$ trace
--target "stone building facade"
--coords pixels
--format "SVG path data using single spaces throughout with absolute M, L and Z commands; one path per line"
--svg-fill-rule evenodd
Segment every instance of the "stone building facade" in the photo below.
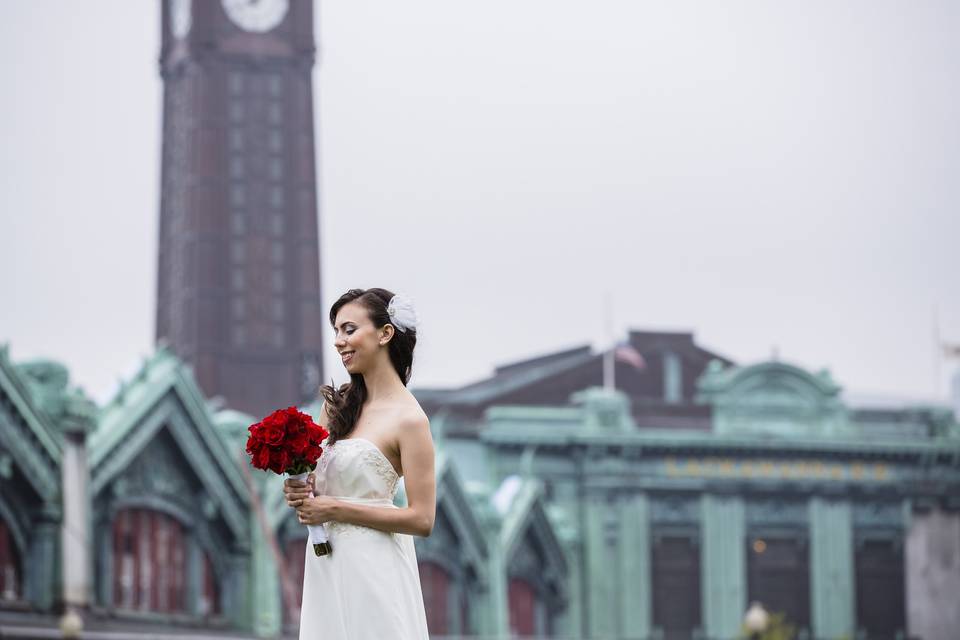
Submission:
M 804 638 L 948 639 L 958 625 L 956 601 L 960 580 L 960 432 L 951 410 L 937 406 L 852 407 L 830 375 L 771 360 L 743 367 L 721 358 L 677 356 L 681 370 L 695 371 L 694 384 L 656 381 L 667 370 L 676 382 L 676 364 L 656 367 L 657 356 L 693 338 L 644 334 L 647 346 L 617 374 L 617 389 L 597 387 L 597 354 L 565 352 L 503 367 L 490 379 L 456 390 L 414 390 L 430 414 L 437 451 L 437 518 L 431 537 L 415 539 L 430 630 L 434 637 L 681 638 L 722 639 L 739 636 L 742 615 L 752 600 L 787 616 Z M 88 629 L 125 632 L 132 638 L 187 630 L 226 637 L 295 637 L 307 535 L 283 500 L 279 478 L 249 468 L 243 450 L 247 428 L 256 418 L 204 398 L 189 366 L 164 347 L 157 350 L 106 406 L 97 407 L 70 384 L 67 369 L 53 361 L 14 363 L 7 347 L 0 349 L 0 636 L 53 628 L 68 607 L 83 613 Z M 564 400 L 552 394 L 555 383 L 576 388 Z M 316 417 L 321 409 L 315 402 L 301 408 Z M 539 385 L 551 393 L 541 401 Z
M 97 407 L 69 384 L 67 369 L 53 361 L 13 363 L 5 346 L 0 358 L 0 637 L 28 637 L 56 627 L 67 609 L 83 615 L 87 630 L 125 633 L 131 638 L 190 632 L 234 638 L 296 636 L 307 534 L 283 499 L 281 478 L 250 468 L 243 450 L 249 425 L 257 419 L 205 400 L 190 368 L 166 348 L 158 349 L 105 407 Z M 533 478 L 513 478 L 496 493 L 463 484 L 454 461 L 438 448 L 436 524 L 430 537 L 415 539 L 430 627 L 437 637 L 495 633 L 511 624 L 530 633 L 549 633 L 566 604 L 568 576 L 559 533 L 550 516 L 542 484 Z M 316 416 L 321 406 L 314 404 L 302 408 Z M 406 499 L 401 489 L 396 502 L 402 506 Z

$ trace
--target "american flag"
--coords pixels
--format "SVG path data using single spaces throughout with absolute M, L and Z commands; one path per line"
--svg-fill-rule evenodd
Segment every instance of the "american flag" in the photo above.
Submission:
M 642 370 L 646 368 L 646 363 L 641 353 L 628 342 L 624 341 L 617 343 L 614 349 L 614 359 L 631 365 L 637 369 Z

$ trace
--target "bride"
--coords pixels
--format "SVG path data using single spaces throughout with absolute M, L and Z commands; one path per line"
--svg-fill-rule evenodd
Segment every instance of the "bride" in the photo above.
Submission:
M 329 310 L 337 349 L 351 380 L 337 388 L 324 384 L 320 424 L 330 432 L 314 473 L 304 482 L 287 479 L 283 485 L 287 504 L 296 509 L 299 522 L 308 525 L 325 524 L 332 552 L 318 557 L 310 549 L 306 552 L 299 638 L 303 640 L 428 639 L 427 623 L 412 536 L 430 536 L 435 517 L 434 449 L 428 419 L 406 386 L 410 378 L 413 353 L 416 342 L 416 314 L 409 300 L 380 288 L 348 290 Z M 392 502 L 402 476 L 408 505 L 398 509 Z

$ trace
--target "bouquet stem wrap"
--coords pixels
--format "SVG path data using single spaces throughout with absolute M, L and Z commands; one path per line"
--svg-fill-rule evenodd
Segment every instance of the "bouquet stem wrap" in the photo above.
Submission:
M 309 539 L 314 549 L 315 555 L 319 557 L 325 555 L 329 555 L 332 551 L 324 525 L 307 525 L 308 531 Z M 308 472 L 297 474 L 288 474 L 291 479 L 305 482 L 309 474 Z

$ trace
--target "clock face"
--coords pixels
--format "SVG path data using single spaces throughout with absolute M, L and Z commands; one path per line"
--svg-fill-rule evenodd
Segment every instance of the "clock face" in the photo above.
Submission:
M 220 0 L 227 15 L 233 23 L 242 29 L 252 32 L 266 32 L 276 27 L 284 18 L 288 10 L 289 0 Z
M 170 26 L 172 34 L 177 38 L 183 38 L 189 31 L 192 23 L 191 0 L 170 0 L 169 12 L 170 18 Z

